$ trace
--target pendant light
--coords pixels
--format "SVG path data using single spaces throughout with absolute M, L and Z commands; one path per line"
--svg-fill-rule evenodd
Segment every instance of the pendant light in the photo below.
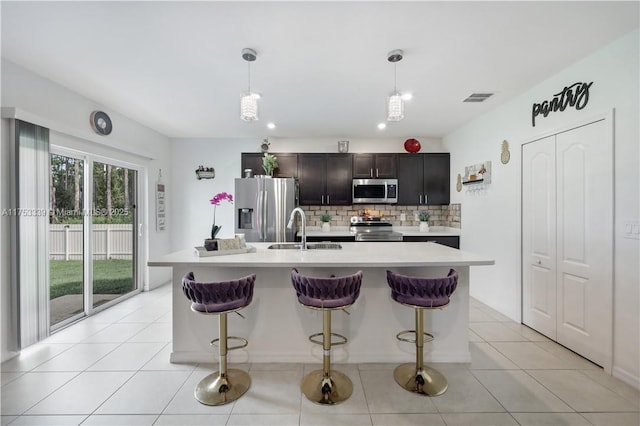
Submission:
M 250 66 L 251 62 L 255 61 L 257 57 L 257 53 L 253 49 L 247 48 L 242 49 L 242 58 L 248 63 L 248 91 L 241 93 L 240 107 L 241 113 L 240 118 L 244 121 L 250 122 L 258 120 L 258 100 L 260 95 L 251 91 L 251 87 Z
M 401 61 L 403 57 L 403 51 L 399 49 L 389 51 L 387 59 L 394 64 L 394 89 L 392 94 L 387 98 L 387 121 L 401 121 L 404 117 L 404 101 L 401 94 L 397 90 L 396 86 L 397 72 L 397 62 Z

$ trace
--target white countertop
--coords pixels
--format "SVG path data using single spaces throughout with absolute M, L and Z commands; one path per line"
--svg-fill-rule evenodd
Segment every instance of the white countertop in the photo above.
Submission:
M 210 257 L 197 257 L 194 248 L 172 253 L 149 261 L 147 266 L 175 266 L 180 265 L 234 267 L 258 267 L 277 268 L 297 266 L 330 267 L 382 267 L 445 266 L 494 265 L 494 260 L 487 257 L 455 249 L 434 243 L 420 242 L 342 242 L 342 249 L 316 249 L 304 251 L 287 249 L 281 250 L 266 249 L 271 243 L 247 243 L 257 248 L 257 252 Z
M 392 228 L 394 232 L 399 232 L 406 236 L 461 236 L 461 230 L 457 228 L 434 226 L 430 227 L 429 232 L 421 232 L 417 226 L 393 226 Z M 331 230 L 328 232 L 322 232 L 321 227 L 313 226 L 315 227 L 307 227 L 307 237 L 326 237 L 329 239 L 332 237 L 349 237 L 353 235 L 347 226 L 331 226 Z

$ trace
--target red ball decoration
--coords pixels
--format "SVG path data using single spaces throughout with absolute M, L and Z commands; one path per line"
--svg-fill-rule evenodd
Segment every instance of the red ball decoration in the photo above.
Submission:
M 420 151 L 421 147 L 421 145 L 417 139 L 407 139 L 404 144 L 404 147 L 407 152 L 412 153 L 416 153 Z

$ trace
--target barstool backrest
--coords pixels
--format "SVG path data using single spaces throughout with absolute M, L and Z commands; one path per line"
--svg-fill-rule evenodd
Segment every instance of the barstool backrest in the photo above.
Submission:
M 387 270 L 387 280 L 388 284 L 391 289 L 391 295 L 394 300 L 400 303 L 414 306 L 427 307 L 440 307 L 448 304 L 451 295 L 457 287 L 458 275 L 455 270 L 451 269 L 446 277 L 440 278 L 427 278 L 407 276 L 395 273 L 391 271 Z
M 310 277 L 299 274 L 298 270 L 294 268 L 291 272 L 292 284 L 296 291 L 300 303 L 304 305 L 316 308 L 321 308 L 334 309 L 348 306 L 354 303 L 359 295 L 363 274 L 361 270 L 354 274 L 340 277 Z
M 182 283 L 183 293 L 192 303 L 191 307 L 194 311 L 206 313 L 221 313 L 235 310 L 249 305 L 252 301 L 254 286 L 256 275 L 254 274 L 236 280 L 216 282 L 196 282 L 193 272 L 189 272 L 183 278 Z

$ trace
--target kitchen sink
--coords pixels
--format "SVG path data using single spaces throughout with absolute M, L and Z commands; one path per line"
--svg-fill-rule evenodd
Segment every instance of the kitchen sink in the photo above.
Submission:
M 301 244 L 293 243 L 276 243 L 278 244 L 273 244 L 269 246 L 268 245 L 268 249 L 274 249 L 278 250 L 285 249 L 299 249 L 301 248 Z
M 341 249 L 342 247 L 339 243 L 327 242 L 322 242 L 318 243 L 308 243 L 307 246 L 308 249 Z
M 319 243 L 308 243 L 307 246 L 308 249 L 340 249 L 343 247 L 339 243 L 325 242 Z M 301 243 L 278 243 L 268 246 L 268 249 L 280 250 L 285 249 L 294 249 L 301 250 Z

